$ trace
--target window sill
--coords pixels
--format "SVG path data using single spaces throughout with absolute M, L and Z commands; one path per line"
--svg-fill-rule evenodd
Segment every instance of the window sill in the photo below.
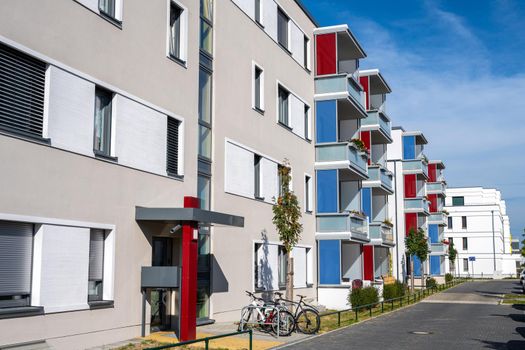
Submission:
M 258 201 L 264 201 L 265 199 L 265 197 L 255 196 L 254 195 L 254 199 Z
M 25 307 L 18 307 L 4 308 L 0 308 L 0 319 L 12 318 L 25 317 L 43 315 L 44 313 L 44 308 L 37 306 L 27 306 Z
M 102 159 L 116 163 L 118 163 L 118 157 L 114 157 L 109 155 L 107 155 L 96 150 L 94 150 L 94 154 L 96 158 L 98 158 Z
M 114 301 L 104 300 L 100 300 L 102 301 L 89 301 L 88 303 L 91 311 L 92 310 L 109 308 L 114 308 Z
M 265 111 L 264 110 L 257 107 L 252 107 L 253 110 L 260 114 L 264 116 Z
M 279 46 L 287 53 L 289 53 L 287 54 L 291 56 L 293 55 L 291 51 L 285 46 L 282 43 L 278 42 Z
M 187 61 L 184 60 L 177 57 L 173 55 L 169 54 L 167 57 L 167 58 L 176 63 L 187 69 Z
M 104 19 L 110 23 L 116 26 L 117 28 L 122 29 L 122 21 L 112 16 L 101 9 L 99 7 L 99 15 Z
M 290 131 L 293 131 L 293 128 L 288 125 L 283 123 L 284 122 L 278 121 L 278 124 L 286 129 Z
M 259 27 L 264 30 L 265 28 L 265 26 L 260 22 L 256 20 L 255 21 L 255 22 L 258 26 Z
M 311 210 L 307 210 L 306 209 L 305 214 L 309 214 L 309 215 L 313 214 L 313 211 Z
M 184 178 L 184 176 L 183 175 L 179 175 L 175 173 L 167 172 L 167 176 L 171 178 L 174 178 L 179 180 L 183 180 Z
M 51 139 L 47 138 L 40 137 L 20 132 L 18 132 L 6 129 L 0 128 L 0 134 L 7 136 L 14 137 L 19 139 L 38 143 L 47 145 L 51 145 Z

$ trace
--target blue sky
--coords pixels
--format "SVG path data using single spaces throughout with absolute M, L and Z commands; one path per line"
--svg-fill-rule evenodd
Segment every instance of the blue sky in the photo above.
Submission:
M 407 130 L 422 130 L 429 141 L 425 152 L 430 159 L 442 159 L 446 164 L 446 175 L 449 187 L 470 186 L 494 187 L 500 189 L 506 202 L 513 236 L 521 236 L 525 227 L 525 23 L 525 0 L 303 0 L 321 26 L 347 23 L 369 56 L 361 62 L 361 68 L 379 68 L 394 91 L 388 98 L 388 111 L 394 125 L 401 125 Z

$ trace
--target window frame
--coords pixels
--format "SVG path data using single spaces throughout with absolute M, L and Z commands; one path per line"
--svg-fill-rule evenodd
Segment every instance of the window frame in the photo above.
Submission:
M 290 18 L 288 15 L 281 7 L 277 6 L 277 41 L 279 45 L 289 53 L 290 53 L 289 44 L 290 46 Z M 287 37 L 285 38 L 286 42 L 284 44 L 281 40 L 282 36 L 280 32 L 280 28 L 286 28 L 286 33 L 282 33 Z M 285 21 L 285 25 L 280 26 L 280 22 L 283 18 Z
M 277 101 L 277 118 L 279 124 L 284 126 L 289 129 L 291 129 L 290 122 L 290 98 L 291 92 L 281 84 L 279 82 L 278 86 Z M 283 103 L 281 103 L 281 96 L 284 95 L 287 97 L 282 99 Z M 285 121 L 281 116 L 285 111 Z M 285 103 L 285 109 L 282 108 Z
M 469 272 L 468 263 L 469 262 L 468 258 L 463 258 L 463 272 Z
M 465 229 L 466 230 L 468 226 L 467 225 L 467 216 L 463 216 L 461 217 L 462 221 L 462 229 Z
M 305 35 L 303 37 L 303 67 L 309 71 L 310 71 L 310 46 L 311 48 L 310 42 L 310 38 Z
M 453 218 L 452 216 L 448 216 L 447 223 L 447 228 L 449 229 L 453 229 Z
M 462 237 L 462 249 L 465 251 L 469 250 L 468 249 L 468 237 Z
M 118 160 L 114 154 L 115 126 L 115 120 L 114 116 L 115 106 L 115 99 L 116 93 L 101 86 L 97 85 L 95 88 L 94 104 L 93 131 L 93 152 L 96 157 L 104 158 L 109 160 L 116 161 Z M 106 145 L 107 149 L 105 151 L 97 148 L 97 127 L 96 129 L 97 121 L 97 101 L 101 93 L 107 94 L 110 98 L 109 107 L 109 121 L 104 117 L 104 135 L 108 140 Z
M 264 70 L 261 66 L 254 62 L 252 62 L 252 108 L 257 111 L 263 114 L 265 110 L 264 87 Z M 259 77 L 257 74 L 259 71 Z
M 464 196 L 453 196 L 452 199 L 452 206 L 462 206 L 466 205 L 464 203 Z M 456 204 L 456 201 L 459 201 L 460 199 L 461 204 Z
M 310 215 L 313 211 L 313 199 L 312 195 L 313 189 L 313 183 L 312 176 L 308 174 L 304 173 L 305 182 L 305 186 L 304 207 L 304 212 L 306 213 L 310 213 Z
M 262 27 L 264 27 L 263 20 L 263 11 L 264 9 L 263 4 L 263 0 L 254 0 L 254 19 L 256 23 Z
M 168 177 L 182 178 L 182 171 L 181 161 L 182 159 L 181 153 L 182 146 L 181 148 L 183 138 L 182 137 L 182 121 L 178 119 L 171 116 L 167 115 L 166 124 L 166 173 Z M 175 174 L 170 168 L 169 165 L 169 154 L 168 150 L 170 146 L 170 140 L 171 140 L 169 132 L 169 125 L 170 121 L 177 123 L 177 141 L 175 145 L 177 149 L 177 169 Z
M 112 22 L 114 22 L 119 25 L 123 24 L 122 23 L 123 1 L 121 0 L 98 0 L 98 5 L 97 3 L 99 14 L 102 16 Z M 103 4 L 105 2 L 113 2 L 114 9 L 114 13 L 109 12 L 104 9 Z
M 258 200 L 262 200 L 266 199 L 262 196 L 262 173 L 261 162 L 263 158 L 262 156 L 254 152 L 254 198 Z
M 89 279 L 89 273 L 91 266 L 90 262 L 88 262 L 88 299 L 88 303 L 104 301 L 103 297 L 104 291 L 104 261 L 105 251 L 106 247 L 105 246 L 106 242 L 105 241 L 108 235 L 107 230 L 100 230 L 103 232 L 102 251 L 102 279 Z M 100 282 L 100 289 L 97 295 L 89 294 L 89 282 Z M 92 232 L 97 229 L 90 228 L 90 245 L 89 254 L 91 254 L 91 243 L 92 239 L 91 238 Z
M 186 67 L 188 58 L 187 54 L 188 42 L 188 9 L 182 3 L 177 0 L 167 0 L 167 22 L 166 34 L 167 32 L 166 41 L 166 54 L 168 58 Z M 179 56 L 172 54 L 172 50 L 171 11 L 172 7 L 176 7 L 180 9 L 181 13 L 179 17 L 179 28 L 180 26 L 178 45 L 179 43 Z
M 304 139 L 308 141 L 311 141 L 311 114 L 311 107 L 305 103 L 304 104 Z

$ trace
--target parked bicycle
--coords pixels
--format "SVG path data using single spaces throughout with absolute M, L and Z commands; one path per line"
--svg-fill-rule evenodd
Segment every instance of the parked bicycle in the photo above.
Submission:
M 291 300 L 284 299 L 281 292 L 274 292 L 275 297 L 274 302 L 284 307 L 291 306 L 292 312 L 297 329 L 301 332 L 305 334 L 314 334 L 318 332 L 320 328 L 321 322 L 319 313 L 317 309 L 313 306 L 308 304 L 302 300 L 307 297 L 303 295 L 296 295 L 300 298 L 298 302 Z
M 294 315 L 281 305 L 276 303 L 273 301 L 266 301 L 263 299 L 248 291 L 245 291 L 247 295 L 251 298 L 251 303 L 243 309 L 240 320 L 238 330 L 243 331 L 247 329 L 249 325 L 253 325 L 257 326 L 262 330 L 268 332 L 272 331 L 279 336 L 289 336 L 295 329 L 295 320 Z

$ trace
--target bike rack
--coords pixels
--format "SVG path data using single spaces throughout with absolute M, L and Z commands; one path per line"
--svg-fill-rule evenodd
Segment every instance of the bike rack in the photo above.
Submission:
M 256 312 L 251 314 L 251 317 L 258 315 L 257 310 L 265 311 L 262 313 L 265 315 L 267 310 L 275 310 L 277 317 L 277 330 L 276 337 L 279 338 L 280 328 L 280 318 L 279 309 L 282 307 L 276 306 L 263 306 L 249 305 L 242 308 L 241 312 L 240 329 L 243 330 L 245 325 L 267 325 L 271 326 L 273 322 L 264 322 L 250 321 L 250 318 L 246 323 L 244 320 L 245 311 L 247 312 L 250 310 L 255 310 Z

